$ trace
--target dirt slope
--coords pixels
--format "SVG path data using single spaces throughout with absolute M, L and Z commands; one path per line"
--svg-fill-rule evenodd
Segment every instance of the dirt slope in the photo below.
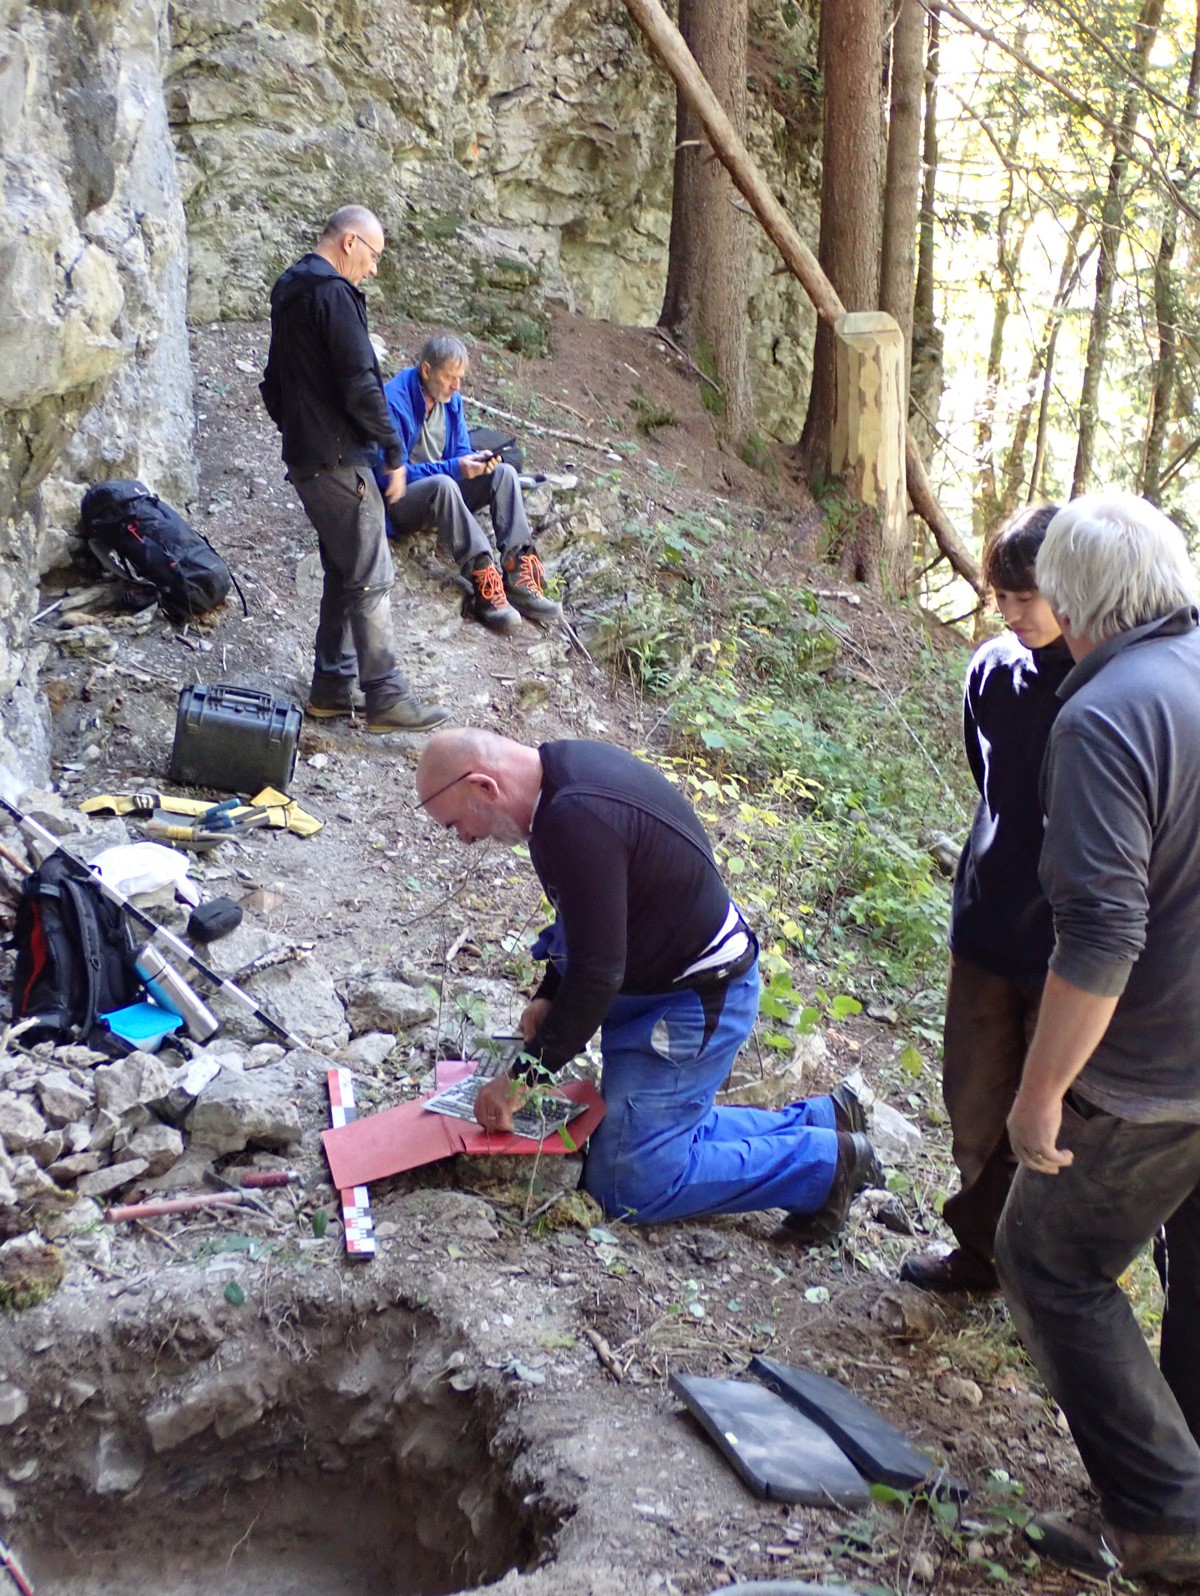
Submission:
M 372 1190 L 382 1249 L 370 1279 L 347 1270 L 335 1238 L 237 1260 L 247 1306 L 235 1310 L 221 1294 L 230 1272 L 213 1270 L 213 1239 L 254 1229 L 241 1215 L 118 1236 L 108 1277 L 87 1273 L 8 1332 L 5 1371 L 34 1388 L 38 1342 L 74 1315 L 88 1379 L 112 1360 L 124 1318 L 148 1341 L 182 1312 L 209 1314 L 230 1345 L 265 1339 L 281 1365 L 298 1356 L 287 1325 L 339 1310 L 362 1345 L 379 1343 L 373 1313 L 399 1301 L 430 1316 L 427 1334 L 461 1350 L 502 1434 L 567 1517 L 558 1564 L 529 1579 L 530 1591 L 710 1591 L 737 1578 L 835 1576 L 877 1589 L 991 1590 L 982 1557 L 1003 1561 L 1028 1590 L 1076 1589 L 1051 1574 L 1021 1574 L 1024 1547 L 987 1528 L 988 1471 L 1005 1469 L 1039 1506 L 1073 1498 L 1081 1472 L 994 1304 L 916 1310 L 895 1283 L 896 1263 L 911 1243 L 859 1213 L 841 1247 L 802 1252 L 772 1237 L 775 1215 L 615 1232 L 568 1226 L 544 1234 L 522 1221 L 527 1195 L 511 1173 L 441 1165 Z M 259 834 L 205 868 L 212 891 L 268 889 L 278 900 L 254 920 L 305 944 L 336 975 L 401 968 L 442 988 L 442 1035 L 468 1030 L 473 994 L 484 997 L 492 1026 L 513 1022 L 521 1004 L 504 939 L 537 915 L 539 893 L 530 869 L 504 849 L 466 852 L 412 808 L 412 770 L 420 738 L 369 738 L 359 726 L 304 729 L 293 795 L 327 824 L 317 839 Z M 304 695 L 319 586 L 311 532 L 281 474 L 275 436 L 256 395 L 267 329 L 247 324 L 208 329 L 196 338 L 202 495 L 193 515 L 235 567 L 251 606 L 244 620 L 231 602 L 213 626 L 122 631 L 113 663 L 54 654 L 46 666 L 62 779 L 73 795 L 163 783 L 180 684 L 223 680 Z M 488 403 L 585 442 L 523 434 L 529 467 L 575 472 L 593 503 L 610 503 L 614 476 L 645 505 L 702 506 L 714 492 L 792 536 L 787 559 L 799 563 L 813 522 L 811 502 L 780 473 L 773 487 L 717 447 L 695 378 L 650 334 L 559 318 L 552 361 L 481 358 L 472 387 Z M 755 1350 L 842 1377 L 973 1487 L 975 1526 L 941 1531 L 925 1513 L 886 1510 L 876 1519 L 756 1501 L 717 1459 L 665 1389 L 671 1370 L 736 1374 Z M 457 593 L 431 572 L 428 539 L 397 549 L 396 618 L 402 661 L 417 685 L 472 721 L 530 740 L 592 735 L 637 748 L 662 740 L 662 717 L 607 666 L 590 663 L 566 638 L 533 629 L 501 641 L 460 617 Z M 564 584 L 569 613 L 587 612 L 588 577 L 572 531 L 587 512 L 561 500 L 543 550 Z M 400 1046 L 362 1093 L 369 1107 L 410 1096 L 431 1060 L 425 1045 Z M 856 1064 L 868 1072 L 887 1043 L 879 1029 L 861 1021 L 831 1033 L 825 1085 Z M 305 1177 L 300 1219 L 332 1194 L 324 1183 L 315 1095 L 301 1159 Z M 674 417 L 630 454 L 591 445 L 628 443 L 647 394 Z M 419 330 L 392 326 L 383 335 L 396 352 L 413 347 Z M 68 1479 L 66 1437 L 49 1448 Z M 191 1355 L 172 1344 L 173 1368 L 186 1373 Z M 452 1193 L 478 1187 L 488 1205 Z

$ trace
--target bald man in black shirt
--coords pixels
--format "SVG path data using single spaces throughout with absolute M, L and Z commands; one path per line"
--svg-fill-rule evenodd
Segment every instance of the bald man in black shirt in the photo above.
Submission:
M 546 977 L 520 1018 L 527 1053 L 551 1075 L 577 1054 L 600 1028 L 606 1117 L 589 1144 L 584 1181 L 609 1215 L 646 1223 L 704 1214 L 784 1207 L 789 1228 L 801 1239 L 822 1240 L 840 1229 L 854 1193 L 880 1176 L 859 1102 L 848 1089 L 775 1111 L 713 1104 L 758 1012 L 757 942 L 722 883 L 704 830 L 691 806 L 659 772 L 625 752 L 598 742 L 558 741 L 535 748 L 485 731 L 457 730 L 437 734 L 422 755 L 417 775 L 418 798 L 432 818 L 467 841 L 527 842 L 532 862 L 557 915 L 533 951 L 548 961 Z M 507 1130 L 524 1088 L 505 1075 L 480 1091 L 475 1112 L 486 1129 Z

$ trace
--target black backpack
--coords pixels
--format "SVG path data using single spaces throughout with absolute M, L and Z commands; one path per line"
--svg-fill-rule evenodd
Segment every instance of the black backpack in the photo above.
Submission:
M 227 565 L 207 540 L 193 529 L 186 519 L 137 480 L 114 480 L 93 485 L 84 495 L 81 508 L 83 535 L 98 558 L 143 588 L 154 590 L 167 616 L 179 623 L 205 613 L 223 602 L 235 581 Z
M 25 1046 L 41 1041 L 72 1042 L 108 1041 L 110 1035 L 97 1016 L 135 1002 L 143 984 L 134 967 L 136 944 L 124 910 L 105 896 L 88 869 L 58 851 L 24 879 L 12 940 L 17 952 L 12 999 L 12 1022 L 33 1018 L 37 1023 L 21 1035 Z

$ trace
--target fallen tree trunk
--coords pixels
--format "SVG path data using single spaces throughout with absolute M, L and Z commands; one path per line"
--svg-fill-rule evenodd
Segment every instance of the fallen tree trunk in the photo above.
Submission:
M 680 33 L 657 0 L 625 0 L 626 7 L 652 48 L 698 116 L 711 145 L 789 267 L 800 282 L 822 320 L 832 325 L 846 311 L 837 293 L 812 252 L 803 241 L 699 69 Z M 959 539 L 950 520 L 937 501 L 913 436 L 905 423 L 906 486 L 914 510 L 928 524 L 939 549 L 954 571 L 979 592 L 983 592 L 979 566 Z

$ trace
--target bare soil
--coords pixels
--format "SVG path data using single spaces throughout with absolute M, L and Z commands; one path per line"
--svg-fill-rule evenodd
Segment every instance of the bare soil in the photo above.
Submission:
M 857 1209 L 840 1246 L 803 1251 L 776 1237 L 777 1213 L 641 1229 L 525 1221 L 572 1159 L 542 1170 L 531 1197 L 511 1169 L 442 1164 L 372 1188 L 381 1256 L 363 1267 L 343 1261 L 335 1227 L 317 1241 L 306 1217 L 321 1202 L 336 1212 L 319 1148 L 316 1096 L 299 1159 L 304 1185 L 272 1200 L 274 1222 L 246 1212 L 120 1230 L 105 1261 L 75 1269 L 57 1296 L 0 1329 L 0 1368 L 32 1397 L 27 1419 L 3 1433 L 3 1469 L 41 1468 L 35 1513 L 9 1528 L 52 1594 L 299 1590 L 281 1551 L 327 1537 L 303 1562 L 315 1593 L 471 1589 L 513 1567 L 505 1591 L 705 1593 L 750 1578 L 835 1579 L 873 1590 L 991 1591 L 983 1558 L 1005 1563 L 1019 1589 L 1077 1591 L 1080 1581 L 1022 1567 L 1021 1536 L 985 1529 L 989 1471 L 1006 1470 L 1037 1508 L 1076 1503 L 1083 1478 L 1076 1455 L 994 1301 L 930 1304 L 895 1281 L 897 1263 L 914 1244 Z M 503 938 L 534 921 L 540 894 L 529 867 L 498 847 L 466 853 L 411 805 L 419 737 L 370 738 L 359 724 L 306 725 L 292 794 L 327 824 L 315 839 L 258 833 L 199 867 L 211 892 L 269 890 L 280 902 L 247 918 L 303 943 L 335 974 L 406 967 L 442 989 L 444 1037 L 473 993 L 485 994 L 493 1026 L 513 1022 L 523 1002 Z M 117 660 L 102 664 L 52 651 L 45 668 L 61 778 L 72 795 L 163 785 L 181 683 L 225 680 L 304 696 L 319 589 L 311 530 L 281 473 L 275 436 L 256 395 L 268 330 L 260 324 L 209 328 L 195 337 L 202 490 L 192 516 L 231 562 L 248 595 L 248 618 L 231 601 L 211 625 L 121 630 Z M 652 334 L 557 317 L 549 361 L 481 354 L 471 384 L 485 402 L 588 443 L 521 432 L 529 469 L 572 470 L 599 503 L 701 509 L 716 493 L 760 524 L 771 569 L 798 578 L 814 554 L 815 511 L 780 459 L 770 482 L 718 446 L 693 373 Z M 744 1489 L 666 1390 L 672 1370 L 738 1375 L 756 1350 L 841 1378 L 973 1488 L 965 1525 L 947 1535 L 923 1509 L 880 1508 L 874 1518 L 761 1502 Z M 532 741 L 582 734 L 641 749 L 662 742 L 662 715 L 609 666 L 592 663 L 563 636 L 534 629 L 499 641 L 466 620 L 420 537 L 396 549 L 395 611 L 402 661 L 418 686 L 457 715 Z M 138 1415 L 252 1361 L 269 1395 L 245 1426 L 161 1459 L 146 1442 Z M 586 638 L 590 565 L 575 542 L 573 500 L 557 503 L 542 549 Z M 893 1046 L 887 1028 L 860 1019 L 831 1031 L 824 1088 L 855 1066 L 871 1081 Z M 911 648 L 908 625 L 864 595 L 845 613 L 878 677 Z M 413 1525 L 474 1513 L 469 1534 L 446 1533 L 433 1574 L 382 1568 L 378 1539 L 419 1548 Z M 359 1094 L 368 1109 L 410 1097 L 432 1058 L 402 1043 Z M 94 1499 L 97 1439 L 109 1427 L 133 1435 L 135 1481 Z M 674 415 L 648 438 L 635 432 L 639 390 Z M 422 331 L 399 323 L 382 331 L 399 357 Z M 213 1249 L 235 1234 L 268 1242 L 258 1255 Z M 917 1181 L 907 1211 L 917 1229 L 934 1227 Z M 74 1418 L 64 1393 L 71 1378 L 95 1387 Z M 343 1367 L 351 1351 L 371 1366 L 358 1389 Z M 183 1465 L 194 1506 L 173 1515 Z M 405 1366 L 425 1357 L 423 1380 L 405 1389 Z M 244 1306 L 225 1300 L 229 1281 L 242 1284 Z

